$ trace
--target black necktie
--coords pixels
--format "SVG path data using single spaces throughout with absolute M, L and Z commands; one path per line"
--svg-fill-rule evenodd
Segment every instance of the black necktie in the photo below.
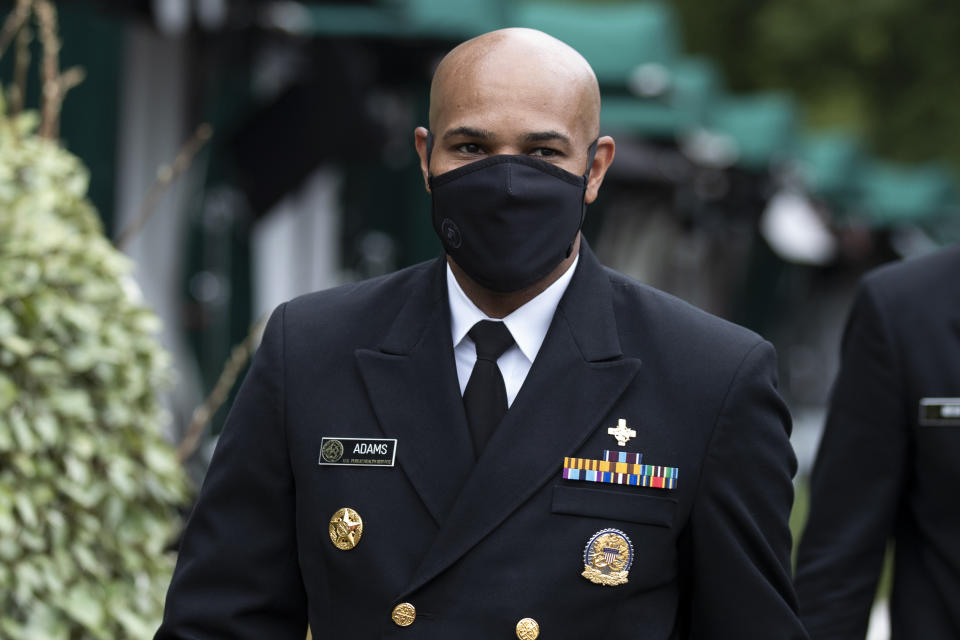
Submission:
M 495 428 L 500 422 L 507 410 L 507 399 L 504 381 L 496 361 L 515 341 L 504 323 L 486 320 L 482 320 L 474 325 L 468 334 L 476 346 L 477 359 L 464 392 L 463 400 L 476 454 L 478 458 Z

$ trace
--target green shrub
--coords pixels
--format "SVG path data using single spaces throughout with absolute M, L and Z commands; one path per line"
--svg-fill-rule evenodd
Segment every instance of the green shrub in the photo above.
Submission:
M 156 395 L 171 379 L 169 358 L 156 339 L 160 320 L 144 306 L 132 277 L 130 261 L 105 238 L 96 212 L 85 196 L 89 177 L 80 160 L 50 140 L 36 136 L 36 113 L 7 116 L 0 90 L 0 639 L 150 638 L 157 625 L 174 558 L 164 551 L 179 525 L 175 507 L 185 500 L 186 482 L 172 449 L 162 438 L 164 414 Z

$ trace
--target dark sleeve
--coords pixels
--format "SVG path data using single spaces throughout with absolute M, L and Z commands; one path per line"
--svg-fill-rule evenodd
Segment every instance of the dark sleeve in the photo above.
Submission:
M 811 505 L 809 518 L 799 549 L 796 583 L 804 622 L 814 639 L 864 639 L 886 549 L 903 483 L 907 449 L 907 431 L 903 426 L 903 400 L 895 352 L 870 286 L 861 286 L 845 329 L 840 370 L 834 387 L 824 433 L 811 478 Z
M 795 640 L 807 638 L 798 616 L 790 569 L 791 537 L 788 523 L 793 497 L 792 477 L 796 471 L 796 460 L 789 440 L 790 416 L 776 388 L 775 355 L 770 343 L 759 342 L 747 353 L 732 381 L 712 435 L 699 484 L 690 523 L 692 562 L 691 638 L 726 638 Z
M 284 429 L 284 307 L 280 307 L 273 315 L 266 328 L 262 342 L 230 412 L 195 507 L 182 540 L 176 569 L 167 596 L 163 623 L 156 636 L 156 640 L 231 638 L 303 640 L 307 632 L 306 598 L 298 565 L 295 529 L 295 490 Z

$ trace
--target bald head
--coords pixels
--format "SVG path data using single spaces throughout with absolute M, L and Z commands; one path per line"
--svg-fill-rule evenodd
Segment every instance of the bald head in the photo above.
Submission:
M 449 108 L 455 108 L 470 100 L 479 98 L 478 92 L 486 90 L 513 93 L 539 91 L 542 101 L 554 96 L 563 100 L 591 140 L 597 136 L 599 128 L 600 94 L 596 77 L 588 62 L 573 48 L 561 41 L 537 30 L 521 28 L 509 28 L 486 33 L 460 44 L 446 55 L 438 66 L 431 85 L 429 126 L 435 130 Z

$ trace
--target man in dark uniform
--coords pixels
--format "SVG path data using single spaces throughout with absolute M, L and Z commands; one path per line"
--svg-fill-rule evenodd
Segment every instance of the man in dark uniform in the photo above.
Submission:
M 598 136 L 600 95 L 587 61 L 568 46 L 536 30 L 508 29 L 480 36 L 455 48 L 438 67 L 431 88 L 430 130 L 417 128 L 415 141 L 445 257 L 372 280 L 295 299 L 276 310 L 229 418 L 184 538 L 158 638 L 302 638 L 308 621 L 316 638 L 645 638 L 804 638 L 791 589 L 789 519 L 795 459 L 788 440 L 789 416 L 776 388 L 773 348 L 760 337 L 602 267 L 579 235 L 586 204 L 594 200 L 614 155 L 614 140 Z
M 960 456 L 960 247 L 953 247 L 931 255 L 880 268 L 863 278 L 843 338 L 842 361 L 812 478 L 810 517 L 799 549 L 797 583 L 802 616 L 813 639 L 863 640 L 889 540 L 895 541 L 894 579 L 890 607 L 893 640 L 943 640 L 960 638 Z

